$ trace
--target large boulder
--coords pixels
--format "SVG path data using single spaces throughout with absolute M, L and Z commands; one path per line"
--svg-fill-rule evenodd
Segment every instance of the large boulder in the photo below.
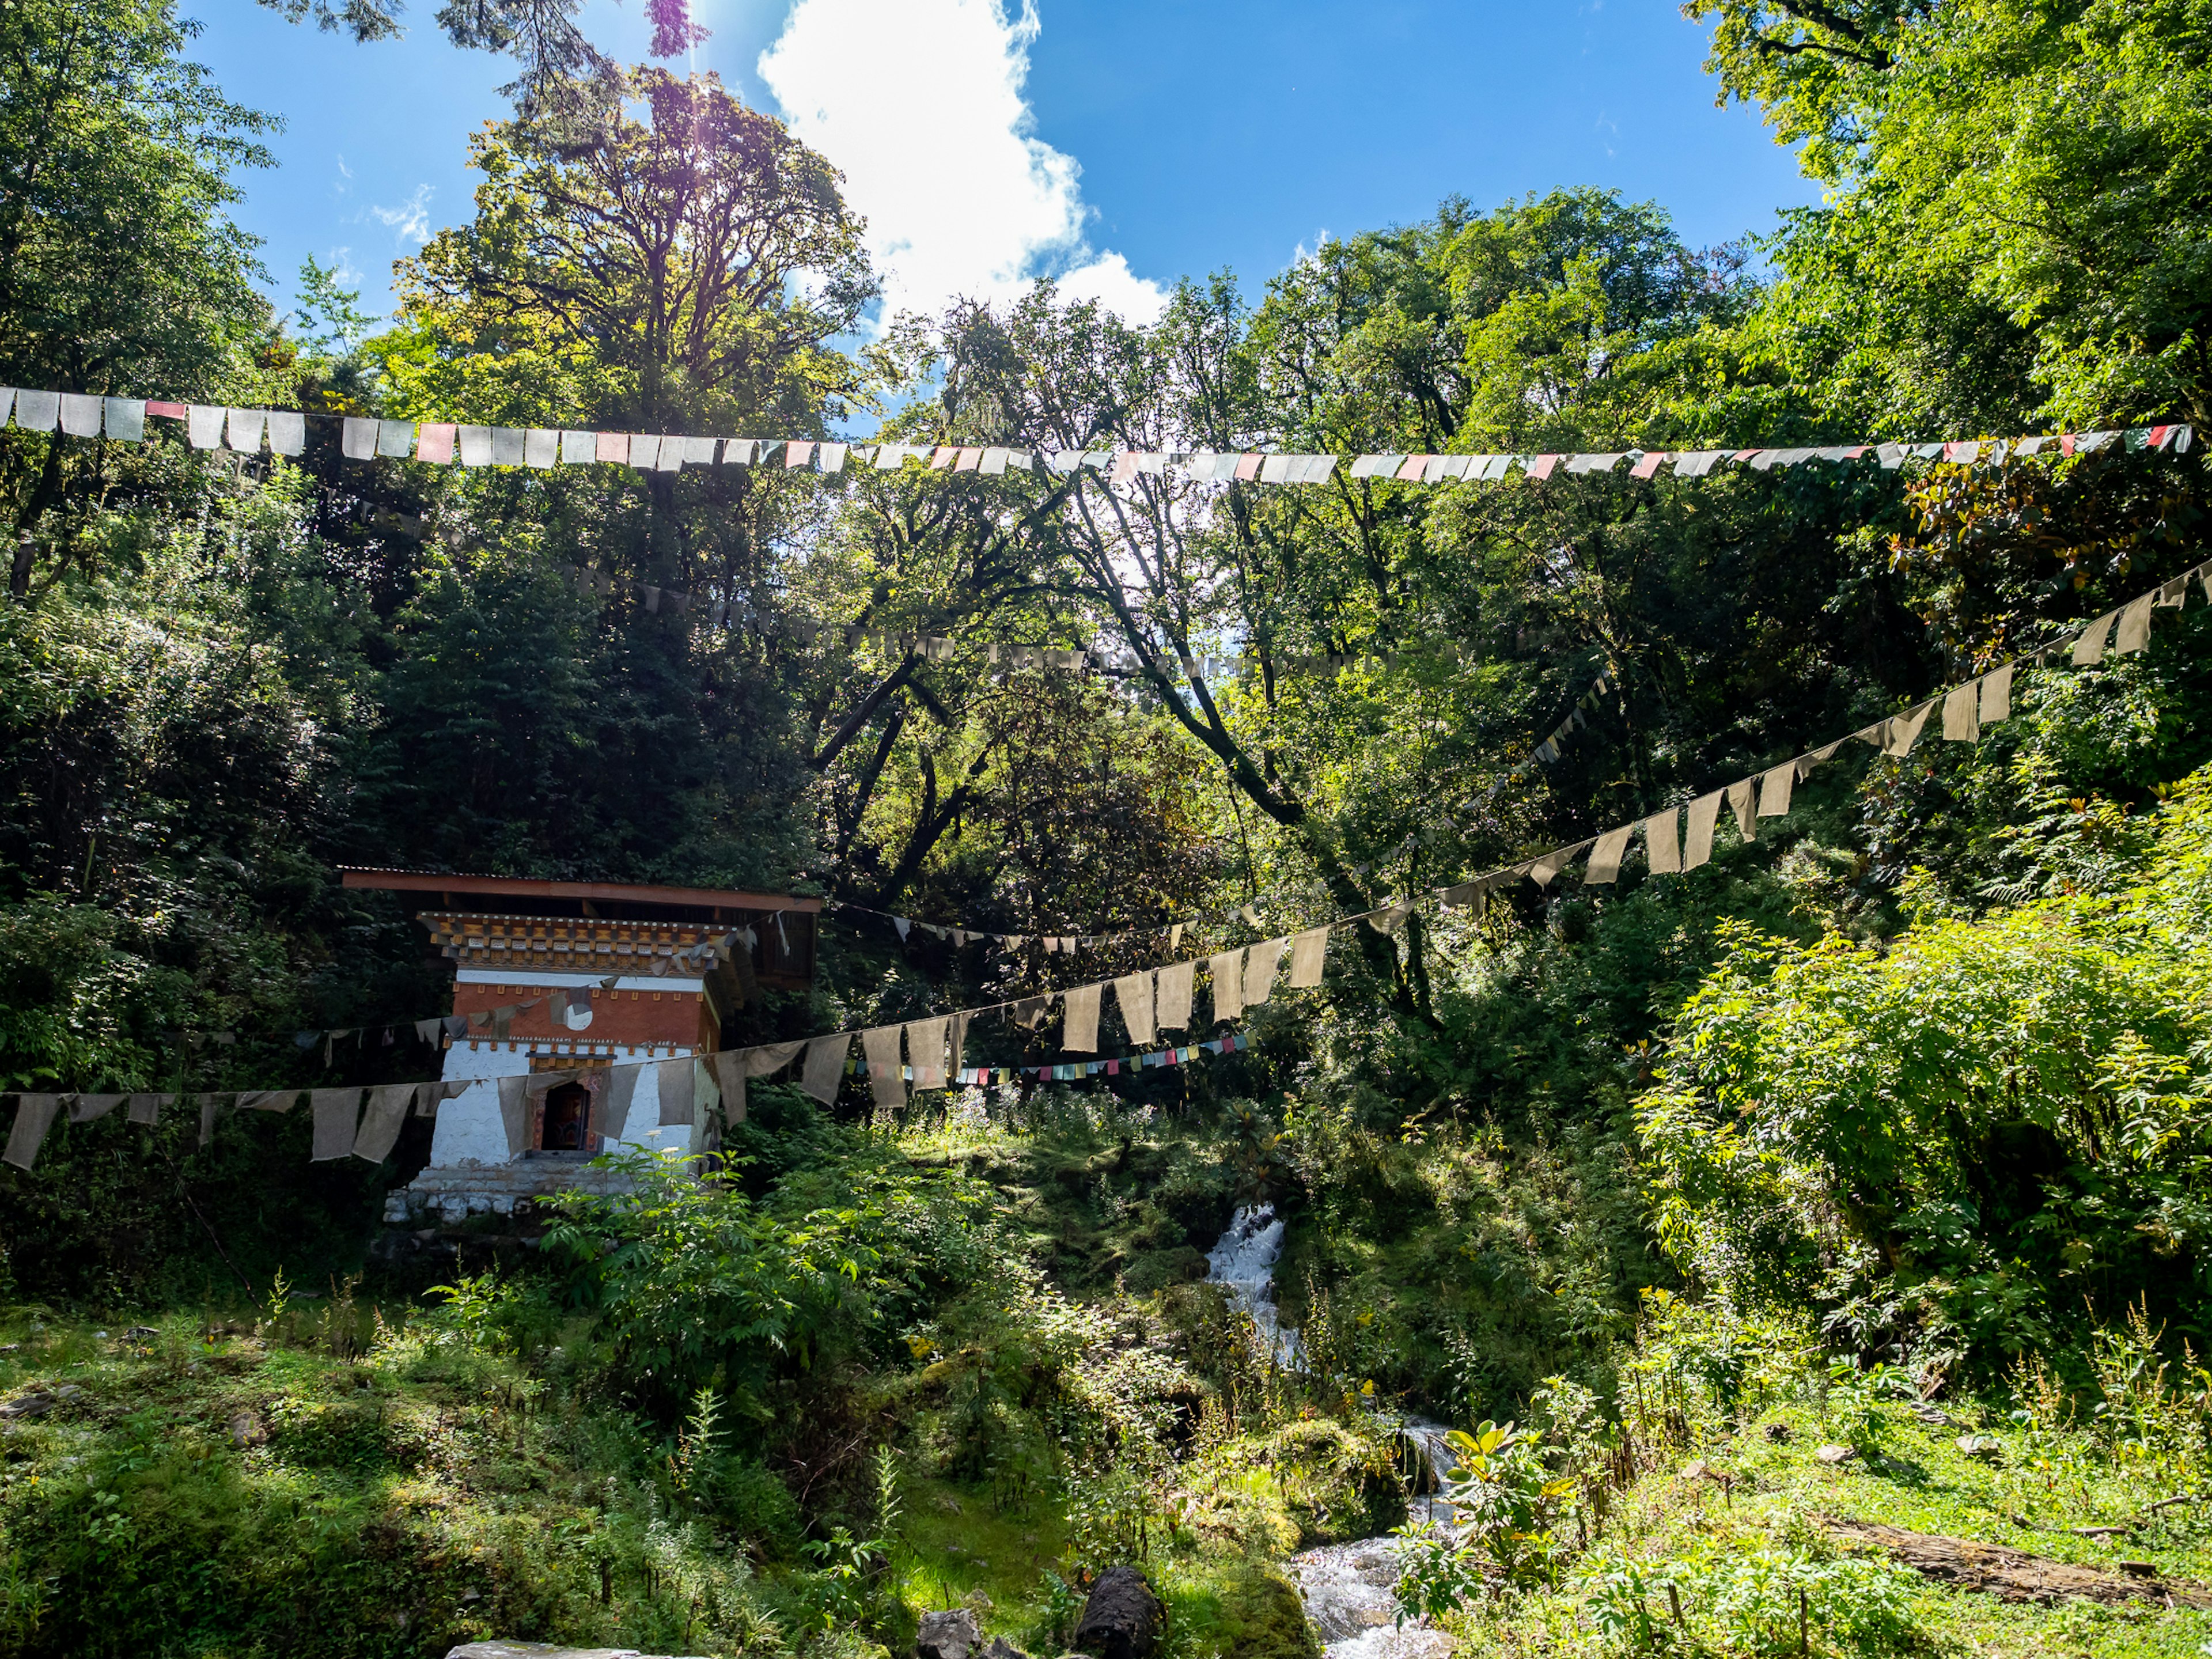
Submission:
M 1094 1659 L 1150 1659 L 1160 1646 L 1164 1617 L 1164 1608 L 1141 1571 L 1132 1565 L 1109 1568 L 1092 1586 L 1075 1633 L 1073 1648 Z
M 916 1643 L 918 1659 L 968 1659 L 981 1644 L 981 1636 L 973 1612 L 965 1607 L 949 1610 L 925 1612 L 921 1617 Z

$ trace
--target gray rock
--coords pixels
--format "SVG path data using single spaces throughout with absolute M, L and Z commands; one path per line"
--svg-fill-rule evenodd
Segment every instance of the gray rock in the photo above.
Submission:
M 1002 1636 L 994 1637 L 982 1654 L 981 1659 L 1030 1659 L 1030 1656 L 1015 1647 Z
M 1141 1571 L 1132 1565 L 1110 1567 L 1093 1585 L 1075 1633 L 1075 1647 L 1097 1659 L 1150 1659 L 1159 1645 L 1164 1615 L 1162 1606 Z
M 916 1643 L 918 1659 L 968 1659 L 981 1644 L 981 1636 L 973 1612 L 965 1607 L 948 1610 L 926 1612 L 921 1617 Z

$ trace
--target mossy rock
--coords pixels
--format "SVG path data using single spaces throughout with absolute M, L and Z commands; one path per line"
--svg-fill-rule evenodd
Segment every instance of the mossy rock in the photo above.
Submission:
M 1131 1294 L 1140 1295 L 1176 1285 L 1202 1280 L 1208 1271 L 1206 1255 L 1188 1245 L 1163 1249 L 1145 1251 L 1133 1255 L 1121 1274 L 1124 1289 Z
M 1303 1603 L 1295 1588 L 1279 1572 L 1256 1569 L 1238 1575 L 1224 1586 L 1218 1617 L 1222 1652 L 1243 1659 L 1319 1659 L 1321 1647 L 1304 1614 Z

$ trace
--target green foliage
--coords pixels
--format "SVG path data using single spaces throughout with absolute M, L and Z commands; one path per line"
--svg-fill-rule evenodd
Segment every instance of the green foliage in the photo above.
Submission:
M 1832 937 L 1806 948 L 1737 933 L 1730 957 L 1685 1006 L 1638 1115 L 1668 1248 L 1698 1279 L 1741 1301 L 1811 1298 L 1853 1342 L 1957 1346 L 1979 1362 L 2056 1343 L 2092 1304 L 2111 1308 L 2150 1295 L 2165 1309 L 2201 1306 L 2206 1172 L 2201 1153 L 2203 879 L 2212 822 L 2201 777 L 2168 803 L 2148 868 L 2121 892 L 2046 900 L 1976 921 L 1927 921 L 1876 949 Z

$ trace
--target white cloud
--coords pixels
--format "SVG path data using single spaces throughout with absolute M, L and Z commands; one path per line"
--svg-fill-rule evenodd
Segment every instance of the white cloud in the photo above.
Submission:
M 1053 276 L 1068 297 L 1095 298 L 1133 322 L 1153 320 L 1165 304 L 1166 290 L 1132 272 L 1124 256 L 1090 246 L 1077 161 L 1031 137 L 1034 118 L 1024 96 L 1030 45 L 1041 27 L 1031 0 L 1010 17 L 1002 0 L 796 0 L 781 35 L 757 67 L 795 134 L 845 173 L 847 201 L 867 220 L 870 251 L 886 281 L 886 314 L 905 308 L 935 313 L 955 297 L 1000 301 L 1017 295 L 1035 277 Z
M 395 232 L 395 243 L 411 241 L 418 246 L 427 242 L 430 234 L 429 200 L 434 191 L 433 185 L 427 183 L 418 185 L 410 198 L 398 207 L 370 206 L 368 214 Z

